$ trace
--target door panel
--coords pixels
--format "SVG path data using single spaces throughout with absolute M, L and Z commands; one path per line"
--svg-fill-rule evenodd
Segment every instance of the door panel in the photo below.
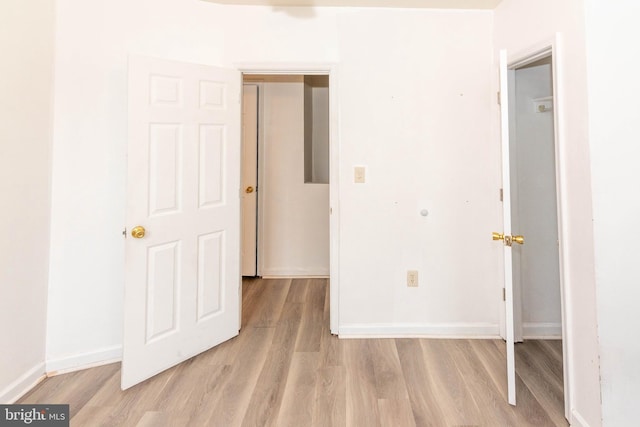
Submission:
M 127 236 L 125 247 L 126 264 L 122 385 L 123 390 L 236 335 L 239 329 L 240 254 L 240 171 L 240 75 L 238 71 L 132 56 L 129 65 L 129 129 L 126 228 L 141 226 L 146 229 L 144 236 Z
M 223 204 L 225 169 L 224 158 L 225 148 L 225 127 L 221 125 L 216 125 L 209 124 L 205 125 L 200 125 L 200 160 L 198 182 L 199 180 L 199 208 L 208 208 Z
M 515 372 L 514 315 L 513 269 L 512 258 L 512 250 L 510 244 L 512 231 L 511 226 L 511 196 L 510 173 L 509 114 L 508 104 L 509 96 L 507 58 L 507 50 L 500 50 L 500 92 L 502 167 L 503 205 L 503 242 L 505 298 L 505 324 L 506 346 L 507 370 L 508 400 L 510 404 L 516 405 Z
M 197 316 L 198 322 L 205 320 L 219 313 L 222 308 L 222 303 L 224 299 L 223 291 L 224 273 L 223 257 L 224 253 L 224 231 L 215 231 L 198 237 L 198 312 Z
M 146 342 L 151 342 L 176 332 L 176 316 L 178 309 L 179 297 L 177 293 L 178 289 L 178 279 L 177 275 L 179 267 L 180 251 L 180 241 L 148 247 L 148 267 L 146 289 L 147 301 L 145 302 L 147 314 Z

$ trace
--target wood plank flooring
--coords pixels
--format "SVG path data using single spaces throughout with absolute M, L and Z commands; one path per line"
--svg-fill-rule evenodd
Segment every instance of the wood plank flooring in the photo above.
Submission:
M 125 391 L 120 391 L 120 365 L 113 364 L 48 378 L 17 403 L 70 403 L 71 426 L 225 426 L 354 426 L 358 427 L 393 426 L 567 426 L 563 410 L 562 341 L 531 341 L 517 345 L 517 408 L 507 404 L 504 343 L 500 340 L 356 339 L 340 340 L 329 333 L 329 290 L 325 279 L 272 280 L 244 279 L 242 329 L 239 336 Z

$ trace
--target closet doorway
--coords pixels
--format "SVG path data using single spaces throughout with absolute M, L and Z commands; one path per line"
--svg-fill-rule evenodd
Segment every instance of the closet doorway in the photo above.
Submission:
M 553 407 L 555 414 L 566 413 L 565 402 L 565 369 L 563 333 L 562 276 L 562 261 L 560 244 L 561 226 L 559 172 L 557 156 L 559 152 L 556 125 L 554 83 L 554 70 L 552 52 L 510 66 L 508 71 L 509 149 L 511 215 L 511 227 L 526 238 L 524 245 L 513 245 L 513 298 L 514 340 L 517 344 L 515 354 L 515 374 L 535 393 L 536 389 L 547 391 L 546 401 L 540 403 Z M 561 424 L 565 420 L 554 420 Z

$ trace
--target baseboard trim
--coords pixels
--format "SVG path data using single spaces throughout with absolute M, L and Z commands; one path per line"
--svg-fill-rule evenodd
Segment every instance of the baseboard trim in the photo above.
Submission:
M 415 324 L 348 324 L 339 326 L 338 331 L 339 338 L 448 338 L 471 339 L 495 339 L 499 338 L 499 325 L 487 323 L 465 323 L 443 324 Z
M 264 274 L 260 276 L 260 277 L 264 279 L 327 279 L 330 277 L 327 275 L 278 275 Z
M 562 339 L 562 328 L 561 323 L 546 323 L 538 322 L 534 323 L 533 322 L 529 323 L 523 323 L 522 327 L 523 339 Z
M 122 355 L 122 345 L 117 345 L 89 352 L 72 355 L 55 359 L 47 360 L 46 365 L 46 373 L 48 377 L 90 368 L 104 365 L 121 361 Z
M 264 278 L 328 278 L 330 273 L 328 270 L 292 270 L 264 269 L 260 269 L 260 276 Z
M 571 427 L 590 427 L 589 423 L 577 412 L 575 410 L 571 410 L 571 419 L 570 421 Z
M 0 393 L 0 402 L 8 404 L 13 404 L 44 379 L 46 378 L 45 371 L 45 362 L 40 362 L 30 369 L 21 375 L 4 389 Z

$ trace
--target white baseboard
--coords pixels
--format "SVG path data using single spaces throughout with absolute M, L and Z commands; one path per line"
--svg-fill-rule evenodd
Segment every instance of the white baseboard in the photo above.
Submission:
M 571 410 L 571 418 L 570 423 L 571 427 L 590 427 L 589 423 L 577 412 L 575 410 Z
M 348 324 L 339 326 L 338 331 L 339 338 L 454 338 L 464 339 L 469 338 L 478 339 L 482 338 L 491 339 L 495 339 L 499 338 L 499 325 L 487 323 L 463 323 L 441 324 L 428 324 L 413 323 L 409 324 Z
M 328 269 L 304 269 L 300 270 L 282 269 L 268 269 L 262 268 L 260 271 L 260 276 L 264 278 L 328 278 L 330 273 Z
M 122 345 L 117 345 L 94 351 L 67 356 L 55 359 L 47 360 L 46 365 L 46 370 L 47 376 L 52 376 L 103 365 L 121 361 L 122 355 Z
M 562 328 L 561 323 L 544 323 L 540 322 L 534 323 L 526 323 L 526 322 L 522 324 L 523 330 L 523 339 L 562 339 Z
M 21 375 L 4 389 L 0 393 L 0 403 L 7 404 L 12 404 L 19 399 L 44 379 L 46 378 L 45 371 L 45 366 L 44 362 L 40 362 L 30 369 Z

